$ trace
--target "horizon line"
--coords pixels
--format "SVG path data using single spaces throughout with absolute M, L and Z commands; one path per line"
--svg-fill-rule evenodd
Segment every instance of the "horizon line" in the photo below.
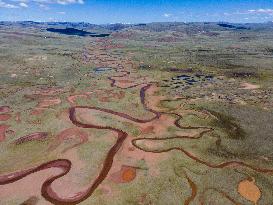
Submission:
M 130 23 L 117 22 L 113 23 L 93 23 L 85 21 L 42 21 L 24 20 L 11 21 L 5 20 L 0 20 L 0 22 L 6 22 L 17 23 L 24 22 L 43 23 L 83 23 L 97 25 L 106 25 L 117 24 L 132 25 L 143 24 L 162 23 L 186 23 L 184 24 L 193 23 L 222 23 L 239 24 L 260 24 L 273 23 L 273 21 L 255 22 L 238 22 L 220 21 L 160 21 L 148 22 Z

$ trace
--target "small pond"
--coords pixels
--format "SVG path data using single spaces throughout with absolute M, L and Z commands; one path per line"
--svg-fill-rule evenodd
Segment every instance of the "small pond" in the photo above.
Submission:
M 47 28 L 46 30 L 50 32 L 51 32 L 67 35 L 75 35 L 83 37 L 89 36 L 90 37 L 106 37 L 110 35 L 111 34 L 101 34 L 93 33 L 82 30 L 71 28 L 60 29 L 52 28 Z
M 106 73 L 112 71 L 114 71 L 114 69 L 110 67 L 99 67 L 95 69 L 94 72 L 96 74 L 101 74 Z
M 170 78 L 172 79 L 167 80 L 163 80 L 162 87 L 166 87 L 177 88 L 186 89 L 191 87 L 191 86 L 204 84 L 207 83 L 213 83 L 214 79 L 213 76 L 209 75 L 200 74 L 186 75 L 182 74 L 184 75 L 180 75 Z

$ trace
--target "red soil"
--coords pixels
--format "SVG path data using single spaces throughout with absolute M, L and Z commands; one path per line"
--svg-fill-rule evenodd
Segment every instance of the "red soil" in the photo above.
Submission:
M 17 112 L 15 116 L 15 119 L 17 123 L 20 123 L 21 121 L 21 113 L 19 112 Z
M 115 100 L 123 99 L 125 96 L 125 92 L 123 91 L 118 91 L 111 89 L 109 90 L 103 90 L 95 91 L 95 97 L 97 97 L 98 98 L 100 102 L 112 102 L 110 101 L 117 99 Z
M 22 203 L 21 205 L 36 205 L 38 203 L 39 199 L 38 197 L 32 196 L 31 197 Z
M 62 88 L 44 88 L 40 90 L 37 90 L 35 93 L 35 94 L 45 96 L 51 96 L 56 95 L 64 91 L 63 90 Z
M 120 170 L 117 172 L 113 173 L 110 177 L 110 179 L 116 183 L 126 183 L 130 182 L 134 180 L 136 176 L 136 168 L 130 166 L 122 165 Z
M 8 125 L 0 125 L 0 142 L 4 141 L 6 137 L 6 135 L 5 137 L 6 132 L 10 126 Z
M 45 109 L 41 108 L 34 108 L 31 113 L 31 115 L 39 115 L 43 113 Z
M 0 114 L 0 121 L 6 121 L 10 119 L 11 117 L 11 115 L 9 114 Z
M 54 143 L 54 145 L 51 145 L 49 149 L 51 150 L 54 149 L 60 145 L 64 140 L 74 138 L 79 139 L 79 142 L 69 147 L 62 151 L 64 152 L 68 151 L 68 150 L 80 145 L 88 141 L 88 134 L 84 131 L 78 128 L 69 128 L 64 130 L 57 135 L 56 140 Z
M 36 132 L 38 133 L 34 133 L 18 138 L 20 139 L 18 139 L 13 142 L 17 145 L 27 142 L 32 141 L 40 141 L 44 140 L 48 137 L 48 133 L 44 132 Z
M 154 126 L 150 125 L 152 126 L 149 126 L 142 128 L 141 132 L 143 133 L 141 134 L 147 134 L 154 133 Z
M 37 106 L 35 106 L 37 107 L 33 109 L 31 113 L 33 115 L 39 115 L 43 113 L 46 109 L 52 106 L 60 104 L 61 102 L 60 98 L 56 98 L 52 99 L 44 99 L 40 100 Z
M 67 97 L 68 102 L 72 104 L 73 105 L 75 105 L 77 97 L 78 98 L 88 98 L 88 96 L 84 94 L 77 94 L 79 95 L 75 95 Z
M 11 111 L 10 107 L 8 106 L 0 106 L 0 113 L 6 113 Z
M 41 108 L 47 108 L 51 106 L 57 105 L 61 103 L 61 100 L 58 98 L 54 98 L 56 99 L 43 99 L 43 100 L 39 102 L 38 107 Z

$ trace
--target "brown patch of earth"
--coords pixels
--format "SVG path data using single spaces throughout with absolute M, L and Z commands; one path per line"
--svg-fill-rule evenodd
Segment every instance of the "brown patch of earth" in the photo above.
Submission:
M 99 116 L 110 116 L 112 117 L 113 115 L 100 111 L 96 110 L 92 110 L 87 108 L 80 108 L 78 109 L 77 110 L 76 115 L 79 120 L 85 123 L 98 125 L 102 126 L 106 126 L 106 124 L 102 122 L 101 123 L 99 119 L 98 121 Z
M 260 88 L 260 85 L 257 85 L 249 83 L 242 83 L 241 86 L 243 86 L 239 89 L 251 90 Z
M 54 98 L 56 99 L 44 99 L 38 103 L 37 107 L 42 108 L 47 108 L 51 106 L 57 105 L 61 103 L 61 100 L 58 98 Z
M 4 186 L 0 186 L 0 197 L 1 199 L 10 198 L 11 196 L 15 196 L 18 198 L 29 198 L 33 196 L 41 196 L 41 187 L 44 182 L 45 181 L 50 177 L 55 176 L 62 173 L 62 170 L 58 168 L 51 168 L 49 169 L 34 173 L 20 180 L 13 183 L 7 184 Z
M 125 96 L 125 92 L 123 91 L 107 90 L 99 90 L 101 91 L 96 91 L 95 93 L 95 97 L 100 98 L 98 99 L 102 102 L 108 102 L 112 101 L 109 99 L 118 99 L 116 100 L 123 99 Z
M 19 205 L 36 205 L 38 203 L 39 199 L 38 197 L 33 196 L 31 197 L 25 201 L 21 204 Z
M 31 115 L 40 115 L 47 109 L 41 108 L 35 108 L 31 111 Z
M 141 129 L 141 133 L 144 134 L 149 134 L 154 133 L 154 126 L 150 125 L 152 126 L 148 126 Z
M 0 113 L 6 113 L 11 111 L 11 108 L 8 106 L 0 106 Z
M 69 109 L 63 109 L 65 110 L 61 110 L 55 114 L 56 118 L 62 121 L 63 122 L 70 124 L 71 124 L 71 122 L 69 118 Z
M 118 183 L 128 183 L 134 180 L 136 176 L 136 168 L 124 165 L 122 165 L 119 171 L 114 173 L 110 175 L 110 178 L 113 182 Z
M 174 126 L 174 123 L 175 119 L 168 115 L 162 115 L 158 118 L 160 119 L 156 119 L 151 122 L 145 123 L 139 124 L 141 123 L 134 123 L 139 126 L 141 131 L 142 131 L 142 135 L 143 134 L 153 133 L 157 135 L 155 136 L 162 136 L 166 134 L 167 131 L 168 133 L 168 129 L 170 126 Z
M 24 97 L 28 99 L 35 100 L 42 100 L 42 99 L 51 97 L 56 96 L 62 93 L 63 91 L 64 93 L 64 89 L 60 88 L 40 88 L 36 90 L 35 90 L 28 94 L 25 94 Z
M 68 102 L 73 105 L 75 105 L 77 97 L 78 98 L 88 98 L 88 96 L 84 94 L 77 94 L 79 95 L 75 95 L 67 97 Z
M 135 81 L 129 80 L 116 80 L 120 83 L 127 84 L 129 83 L 133 83 Z
M 75 139 L 75 137 L 78 142 L 77 142 L 73 145 L 69 147 L 64 149 L 63 152 L 65 152 L 82 144 L 83 144 L 88 141 L 88 134 L 84 131 L 78 128 L 69 128 L 60 132 L 57 136 L 55 141 L 53 145 L 50 146 L 49 150 L 52 150 L 58 147 L 64 141 L 70 139 Z
M 33 93 L 37 95 L 48 96 L 53 96 L 59 94 L 64 91 L 62 88 L 42 88 L 44 89 L 37 90 Z
M 46 109 L 52 106 L 53 106 L 57 105 L 61 103 L 61 99 L 60 98 L 57 98 L 53 99 L 44 99 L 40 100 L 40 101 L 36 107 L 36 108 L 33 109 L 31 113 L 33 115 L 39 115 L 43 113 Z
M 91 181 L 87 181 L 88 183 L 83 185 L 82 183 L 84 175 L 80 173 L 85 169 L 85 161 L 83 161 L 79 156 L 78 151 L 75 147 L 75 149 L 70 149 L 60 155 L 60 158 L 67 159 L 71 161 L 72 165 L 71 169 L 68 174 L 64 176 L 58 180 L 57 180 L 52 184 L 52 188 L 54 192 L 58 193 L 59 196 L 63 198 L 72 198 L 76 196 L 81 192 L 84 192 L 90 185 L 91 182 L 92 184 L 92 178 Z
M 21 123 L 21 113 L 19 112 L 17 112 L 15 116 L 15 119 L 17 123 Z
M 149 199 L 148 194 L 145 193 L 141 195 L 138 199 L 138 204 L 141 205 L 152 204 L 151 200 Z
M 40 198 L 44 198 L 41 195 L 41 188 L 43 183 L 50 177 L 59 175 L 59 174 L 63 173 L 62 169 L 58 168 L 48 168 L 50 169 L 43 170 L 32 174 L 13 183 L 7 184 L 4 186 L 0 186 L 0 199 L 10 198 L 10 196 L 16 196 L 16 198 L 29 198 L 33 196 L 36 196 Z M 52 187 L 53 191 L 57 193 L 57 195 L 63 198 L 72 198 L 76 196 L 81 190 L 85 190 L 88 186 L 82 186 L 79 182 L 83 176 L 80 173 L 82 169 L 84 169 L 85 165 L 83 161 L 79 158 L 78 153 L 76 149 L 73 149 L 59 156 L 60 158 L 67 159 L 71 161 L 72 165 L 71 170 L 66 175 L 59 179 L 53 182 Z M 45 201 L 46 202 L 42 201 L 47 204 L 52 204 Z
M 241 196 L 250 201 L 254 204 L 257 205 L 258 202 L 261 197 L 261 192 L 259 188 L 255 183 L 255 179 L 253 178 L 251 179 L 246 179 L 241 181 L 238 186 L 238 191 Z
M 9 114 L 0 114 L 0 121 L 6 121 L 10 119 L 11 117 L 11 115 Z
M 10 126 L 8 125 L 0 125 L 0 142 L 4 141 L 6 137 L 5 133 L 6 135 L 6 132 Z
M 135 148 L 134 147 L 131 142 L 134 138 L 130 136 L 129 135 L 123 144 L 121 150 L 118 154 L 118 159 L 116 159 L 113 165 L 111 172 L 113 173 L 118 172 L 120 168 L 124 163 L 129 164 L 132 166 L 138 163 L 142 160 L 145 161 L 149 171 L 150 176 L 157 176 L 160 174 L 160 170 L 158 168 L 158 163 L 159 163 L 166 159 L 169 155 L 169 153 L 162 153 L 156 154 L 158 153 L 153 153 L 145 152 Z
M 99 97 L 99 101 L 102 102 L 110 102 L 110 98 L 108 97 Z
M 146 97 L 146 103 L 148 106 L 150 108 L 154 110 L 161 111 L 159 112 L 169 111 L 169 108 L 160 107 L 159 105 L 162 100 L 166 100 L 166 97 L 157 95 L 154 94 L 160 89 L 157 86 L 153 85 L 146 91 L 146 95 L 150 97 Z
M 48 137 L 48 133 L 44 132 L 36 132 L 38 133 L 34 133 L 18 138 L 20 139 L 18 139 L 13 142 L 17 145 L 22 144 L 26 142 L 35 141 L 42 141 L 46 139 Z

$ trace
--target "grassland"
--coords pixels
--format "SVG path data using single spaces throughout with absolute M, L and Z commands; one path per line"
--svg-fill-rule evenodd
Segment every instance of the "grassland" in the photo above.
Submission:
M 29 22 L 13 23 L 1 22 L 0 28 L 0 203 L 9 205 L 26 204 L 32 205 L 53 204 L 114 204 L 118 205 L 179 204 L 191 205 L 200 204 L 209 205 L 246 204 L 271 205 L 273 200 L 272 178 L 273 168 L 272 140 L 273 136 L 273 28 L 272 24 L 248 24 L 227 26 L 215 23 L 158 23 L 143 25 L 130 25 L 46 24 Z M 84 36 L 63 35 L 45 31 L 52 27 L 57 29 L 71 27 L 97 33 L 110 33 L 110 37 L 100 38 Z M 55 180 L 50 185 L 55 195 L 43 188 L 49 178 L 66 171 L 65 175 Z M 20 180 L 14 177 L 29 169 L 34 169 Z

